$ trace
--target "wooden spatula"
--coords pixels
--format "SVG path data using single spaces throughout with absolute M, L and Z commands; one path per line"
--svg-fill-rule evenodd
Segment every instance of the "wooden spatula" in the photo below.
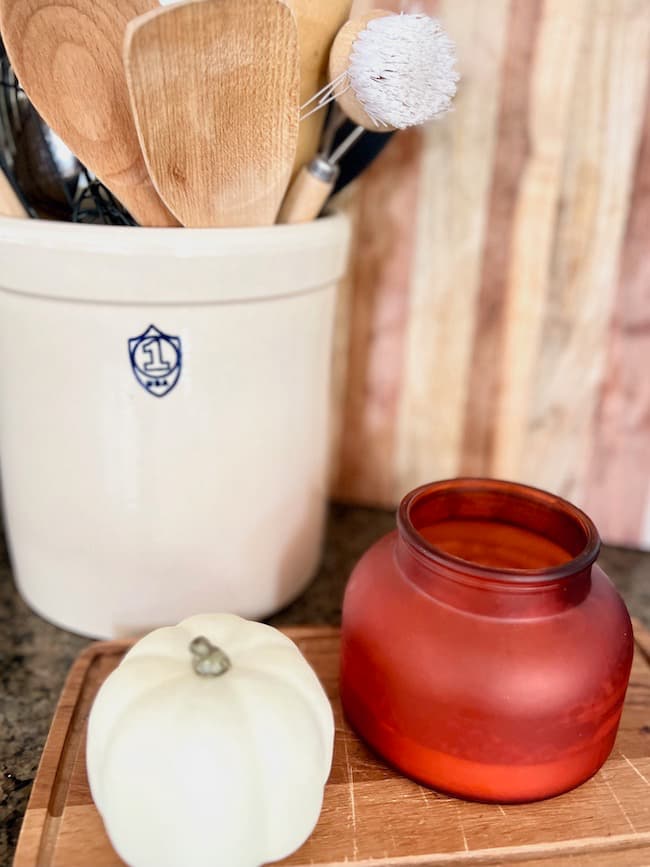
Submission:
M 271 225 L 274 221 L 287 186 L 295 154 L 299 114 L 299 66 L 296 23 L 291 12 L 281 0 L 192 0 L 158 9 L 128 24 L 124 54 L 132 107 L 147 167 L 156 187 L 168 207 L 184 225 L 194 227 Z
M 297 22 L 300 59 L 300 100 L 301 104 L 307 101 L 327 83 L 328 64 L 330 48 L 337 33 L 347 20 L 352 4 L 352 0 L 283 0 L 294 13 Z M 300 123 L 296 157 L 293 170 L 294 175 L 310 161 L 316 152 L 326 114 L 324 111 L 314 113 Z
M 100 178 L 140 224 L 154 226 L 177 225 L 176 221 L 162 203 L 148 177 L 130 110 L 122 60 L 122 51 L 125 27 L 129 20 L 157 6 L 156 0 L 0 0 L 0 27 L 9 58 L 26 93 L 44 119 L 88 168 Z
M 23 204 L 4 171 L 1 158 L 0 161 L 0 216 L 4 216 L 16 218 L 25 218 L 29 216 Z

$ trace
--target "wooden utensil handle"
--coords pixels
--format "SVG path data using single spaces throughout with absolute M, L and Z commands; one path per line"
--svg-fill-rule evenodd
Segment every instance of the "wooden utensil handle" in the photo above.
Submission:
M 301 104 L 310 98 L 326 84 L 330 47 L 337 33 L 347 19 L 352 5 L 352 0 L 283 0 L 292 11 L 297 23 L 300 54 L 300 100 Z M 296 153 L 292 174 L 295 180 L 300 169 L 308 164 L 316 153 L 326 113 L 322 111 L 312 115 L 300 124 Z
M 0 215 L 15 218 L 27 218 L 28 214 L 15 191 L 3 171 L 0 169 Z
M 326 160 L 317 157 L 308 166 L 303 167 L 291 185 L 282 205 L 278 218 L 278 223 L 293 224 L 308 222 L 317 218 L 324 206 L 331 193 L 338 175 L 338 168 L 329 164 Z

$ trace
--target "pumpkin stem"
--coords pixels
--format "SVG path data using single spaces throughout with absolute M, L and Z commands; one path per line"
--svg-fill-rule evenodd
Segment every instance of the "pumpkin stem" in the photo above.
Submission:
M 199 636 L 190 642 L 189 649 L 193 656 L 192 662 L 194 671 L 201 676 L 210 677 L 215 677 L 225 674 L 231 667 L 231 661 L 224 651 L 214 645 L 205 636 Z

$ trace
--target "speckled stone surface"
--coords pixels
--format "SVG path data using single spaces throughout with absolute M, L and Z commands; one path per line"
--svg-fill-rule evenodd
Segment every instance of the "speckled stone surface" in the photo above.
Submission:
M 65 676 L 74 658 L 89 642 L 85 639 L 56 628 L 29 611 L 16 592 L 12 581 L 4 540 L 0 539 L 0 866 L 9 867 L 40 755 Z M 311 623 L 339 624 L 344 586 L 353 565 L 371 543 L 394 527 L 394 514 L 386 512 L 335 505 L 331 508 L 324 558 L 318 576 L 304 595 L 291 606 L 270 620 L 275 625 Z M 609 548 L 603 551 L 599 562 L 621 591 L 633 616 L 640 618 L 650 627 L 650 554 Z

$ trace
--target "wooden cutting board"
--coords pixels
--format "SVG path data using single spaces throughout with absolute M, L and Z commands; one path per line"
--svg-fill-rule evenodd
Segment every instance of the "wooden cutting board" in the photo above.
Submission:
M 333 769 L 327 786 L 322 814 L 313 836 L 283 865 L 333 867 L 345 864 L 385 867 L 473 865 L 525 865 L 531 867 L 647 867 L 650 863 L 650 635 L 636 623 L 636 655 L 622 723 L 614 752 L 601 772 L 574 792 L 534 805 L 503 806 L 464 802 L 426 789 L 389 769 L 358 740 L 344 721 L 337 691 L 339 630 L 306 626 L 286 630 L 315 668 L 333 704 L 336 721 L 336 740 Z M 110 845 L 89 793 L 85 765 L 86 719 L 96 691 L 130 646 L 126 641 L 93 644 L 79 656 L 67 680 L 42 757 L 19 840 L 14 867 L 117 867 L 122 864 Z
M 336 364 L 336 404 L 333 486 L 336 498 L 350 502 L 394 507 L 405 493 L 426 481 L 470 474 L 525 482 L 556 492 L 583 508 L 595 520 L 604 542 L 650 548 L 650 340 L 648 291 L 650 266 L 650 0 L 417 0 L 354 0 L 354 16 L 372 8 L 419 10 L 437 16 L 456 44 L 461 80 L 453 111 L 438 122 L 396 134 L 345 201 L 353 220 L 350 267 L 339 294 Z

